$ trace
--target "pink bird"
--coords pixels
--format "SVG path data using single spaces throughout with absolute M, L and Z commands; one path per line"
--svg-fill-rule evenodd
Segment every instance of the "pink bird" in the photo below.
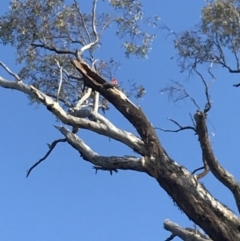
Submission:
M 110 81 L 114 84 L 117 85 L 118 83 L 117 79 L 115 78 L 114 78 Z
M 118 82 L 116 78 L 114 78 L 110 81 L 112 82 L 107 82 L 103 84 L 104 88 L 109 89 L 117 86 L 118 84 Z

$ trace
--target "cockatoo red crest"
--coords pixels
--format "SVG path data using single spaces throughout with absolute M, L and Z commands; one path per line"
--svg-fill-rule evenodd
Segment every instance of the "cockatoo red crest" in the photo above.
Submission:
M 116 78 L 113 78 L 111 82 L 116 85 L 118 84 L 118 82 Z

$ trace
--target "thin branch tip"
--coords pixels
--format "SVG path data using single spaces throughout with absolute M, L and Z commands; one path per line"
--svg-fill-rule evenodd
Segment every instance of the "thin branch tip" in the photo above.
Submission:
M 42 158 L 34 164 L 31 166 L 29 170 L 27 170 L 26 178 L 27 178 L 35 167 L 36 167 L 48 157 L 51 153 L 57 144 L 61 142 L 65 142 L 68 140 L 65 138 L 61 139 L 59 139 L 54 141 L 50 144 L 46 144 L 48 145 L 49 149 L 46 154 L 45 154 L 43 158 Z

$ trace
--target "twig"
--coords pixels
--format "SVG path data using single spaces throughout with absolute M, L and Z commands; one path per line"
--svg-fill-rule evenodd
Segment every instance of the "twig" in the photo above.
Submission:
M 164 241 L 170 241 L 174 239 L 176 236 L 177 238 L 177 235 L 171 234 L 170 237 L 169 237 Z
M 80 81 L 81 79 L 82 78 L 68 73 L 64 68 L 63 71 L 66 75 L 67 77 L 75 80 Z
M 236 50 L 236 46 L 235 48 L 234 44 L 232 40 L 231 41 L 233 48 L 233 52 L 236 60 L 237 66 L 238 71 L 240 69 L 239 60 L 238 55 L 237 57 L 238 51 Z
M 162 93 L 167 91 L 168 93 L 169 91 L 169 99 L 170 97 L 173 101 L 174 102 L 178 102 L 176 101 L 182 100 L 186 98 L 189 98 L 192 103 L 196 106 L 198 110 L 200 110 L 200 106 L 199 106 L 194 98 L 186 91 L 185 87 L 176 81 L 170 81 L 175 85 L 167 86 L 161 90 Z M 173 96 L 176 94 L 174 93 L 180 93 L 177 97 Z
M 0 61 L 0 64 L 11 76 L 15 77 L 16 80 L 20 82 L 21 80 L 21 78 L 15 73 L 10 70 L 4 63 Z
M 95 174 L 97 174 L 97 171 L 100 170 L 105 171 L 109 171 L 111 176 L 113 174 L 113 172 L 118 173 L 118 170 L 116 169 L 112 169 L 106 168 L 99 166 L 93 166 L 93 169 L 95 169 Z
M 189 113 L 189 115 L 191 119 L 193 126 L 196 127 L 196 124 L 193 117 L 191 113 Z
M 196 175 L 197 180 L 198 180 L 204 177 L 205 175 L 206 177 L 206 175 L 210 170 L 208 165 L 205 159 L 204 160 L 204 155 L 203 158 L 203 162 L 204 166 L 196 169 L 191 173 L 193 174 L 200 170 L 203 170 L 204 168 L 204 171 Z
M 90 42 L 90 43 L 84 46 L 80 49 L 81 50 L 77 52 L 78 59 L 81 59 L 81 55 L 85 50 L 89 49 L 99 42 L 99 38 L 96 28 L 96 12 L 97 0 L 95 0 L 93 1 L 92 16 L 92 27 L 93 33 L 95 37 L 95 40 Z
M 43 44 L 36 44 L 32 43 L 31 45 L 34 47 L 38 47 L 46 49 L 54 52 L 58 54 L 70 54 L 76 56 L 76 52 L 69 50 L 60 50 L 54 47 L 51 47 L 47 45 Z
M 210 170 L 208 164 L 207 165 L 206 161 L 204 161 L 204 171 L 198 174 L 196 178 L 197 178 L 197 180 L 201 179 L 202 178 L 207 175 L 207 174 Z
M 196 67 L 192 69 L 195 71 L 202 81 L 205 87 L 205 94 L 207 101 L 206 105 L 205 106 L 204 113 L 207 113 L 211 108 L 211 103 L 209 93 L 209 88 L 204 78 L 200 72 L 196 69 Z M 215 79 L 211 72 L 210 73 L 210 69 L 208 69 L 209 74 Z
M 74 0 L 75 5 L 78 11 L 80 18 L 81 18 L 83 27 L 87 35 L 89 43 L 90 42 L 92 42 L 91 37 L 87 28 L 85 21 L 81 12 L 80 7 L 76 0 Z M 86 46 L 86 41 L 84 37 L 83 39 L 85 43 L 84 43 Z
M 68 140 L 65 138 L 63 139 L 59 139 L 54 141 L 50 144 L 48 144 L 49 148 L 48 152 L 46 153 L 44 157 L 40 159 L 40 160 L 30 167 L 30 168 L 27 172 L 26 178 L 27 177 L 28 177 L 33 169 L 36 167 L 43 161 L 48 157 L 58 143 L 62 142 L 66 142 Z
M 176 130 L 170 130 L 156 127 L 153 129 L 157 129 L 165 132 L 178 132 L 189 129 L 196 131 L 195 130 L 194 128 L 190 126 L 185 126 L 187 127 L 183 127 Z
M 193 171 L 192 174 L 194 174 L 198 171 L 204 169 L 204 165 L 203 167 L 198 168 Z
M 196 132 L 196 129 L 194 127 L 190 126 L 183 126 L 181 125 L 176 121 L 170 118 L 167 119 L 172 122 L 180 128 L 176 130 L 170 130 L 157 127 L 154 127 L 154 129 L 156 129 L 166 132 L 177 132 L 185 130 L 194 130 L 192 131 Z
M 240 83 L 232 85 L 235 87 L 239 87 L 240 85 Z

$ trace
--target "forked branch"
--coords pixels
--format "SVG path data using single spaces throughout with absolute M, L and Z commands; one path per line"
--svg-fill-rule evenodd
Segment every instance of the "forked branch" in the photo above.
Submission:
M 24 93 L 32 97 L 33 98 L 37 98 L 37 100 L 44 104 L 49 111 L 51 112 L 65 124 L 75 127 L 86 129 L 90 130 L 98 134 L 106 136 L 123 143 L 129 147 L 133 150 L 142 155 L 145 155 L 147 151 L 141 139 L 137 137 L 133 134 L 129 132 L 124 131 L 120 129 L 116 128 L 113 130 L 109 129 L 106 125 L 93 121 L 75 117 L 66 113 L 64 109 L 55 101 L 51 98 L 39 90 L 32 86 L 27 85 L 22 82 L 9 81 L 1 77 L 0 78 L 0 84 L 3 88 L 14 89 Z
M 80 61 L 82 53 L 87 50 L 92 48 L 93 46 L 99 42 L 99 36 L 97 32 L 96 25 L 97 24 L 96 21 L 96 14 L 97 0 L 95 0 L 93 1 L 92 14 L 92 31 L 95 38 L 96 39 L 92 41 L 81 48 L 79 52 L 78 50 L 78 58 Z M 85 26 L 85 29 L 87 33 L 89 32 L 88 31 Z M 89 34 L 88 34 L 89 38 L 90 39 L 91 39 Z
M 207 101 L 206 105 L 205 106 L 204 112 L 207 113 L 211 108 L 212 107 L 209 93 L 209 87 L 204 78 L 202 74 L 195 68 L 193 68 L 193 69 L 198 76 L 199 76 L 202 81 L 203 85 L 204 83 L 205 90 L 205 94 Z M 214 82 L 215 78 L 211 72 L 211 70 L 209 67 L 208 71 L 211 76 L 213 78 L 212 82 L 213 80 Z
M 194 127 L 190 126 L 183 126 L 176 121 L 170 118 L 167 119 L 172 122 L 180 128 L 175 130 L 164 129 L 159 127 L 155 127 L 154 129 L 156 129 L 166 132 L 179 132 L 185 130 L 193 130 L 196 134 L 196 129 Z
M 87 161 L 92 163 L 95 166 L 100 167 L 104 170 L 113 170 L 113 171 L 117 169 L 128 170 L 132 170 L 141 172 L 145 172 L 145 170 L 143 166 L 144 159 L 143 157 L 139 158 L 134 156 L 124 156 L 120 157 L 114 156 L 100 156 L 95 152 L 81 139 L 76 135 L 66 128 L 64 127 L 56 127 L 66 138 L 68 143 L 75 149 L 79 152 L 83 159 Z
M 72 55 L 76 57 L 77 57 L 77 56 L 76 52 L 69 50 L 62 50 L 61 48 L 61 50 L 53 46 L 49 46 L 45 44 L 40 44 L 32 43 L 31 46 L 38 48 L 43 48 L 56 53 L 59 54 L 67 54 Z

